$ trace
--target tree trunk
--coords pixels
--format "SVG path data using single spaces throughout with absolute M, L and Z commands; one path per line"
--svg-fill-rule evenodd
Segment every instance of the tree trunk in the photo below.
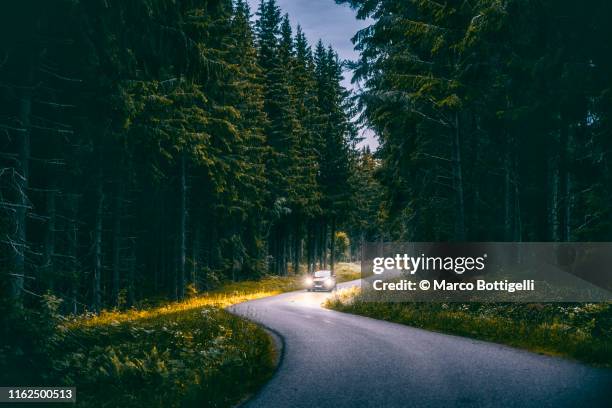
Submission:
M 335 266 L 335 244 L 336 224 L 336 220 L 335 216 L 333 216 L 331 221 L 330 242 L 330 269 L 333 273 Z
M 365 261 L 365 232 L 362 231 L 360 235 L 360 250 L 359 248 L 360 260 L 361 264 L 363 265 Z
M 69 199 L 71 212 L 67 227 L 67 237 L 69 264 L 70 280 L 72 308 L 71 313 L 76 315 L 78 310 L 77 307 L 77 298 L 79 277 L 78 274 L 78 262 L 77 258 L 78 250 L 78 225 L 77 221 L 78 207 L 78 197 L 75 195 L 70 195 Z
M 306 221 L 305 229 L 304 246 L 304 252 L 303 256 L 305 257 L 306 265 L 306 273 L 310 273 L 311 269 L 311 255 L 312 251 L 311 244 L 312 246 L 311 237 L 311 225 L 309 221 Z
M 193 285 L 194 289 L 198 289 L 198 271 L 200 267 L 200 260 L 201 238 L 201 210 L 194 210 L 194 219 L 192 220 L 193 224 L 194 232 L 194 236 L 192 242 L 192 261 L 191 276 L 190 280 L 192 285 Z
M 32 91 L 28 85 L 22 91 L 20 101 L 20 111 L 19 115 L 20 125 L 22 129 L 18 138 L 19 143 L 18 152 L 18 169 L 19 175 L 16 177 L 17 191 L 18 196 L 15 221 L 15 227 L 16 231 L 14 265 L 11 281 L 11 295 L 13 299 L 20 300 L 24 286 L 25 268 L 25 256 L 27 245 L 27 223 L 28 201 L 27 194 L 29 186 L 29 170 L 31 129 Z
M 562 125 L 560 137 L 559 167 L 558 171 L 559 175 L 559 193 L 563 197 L 561 198 L 560 221 L 560 240 L 566 242 L 570 240 L 571 230 L 571 208 L 572 204 L 571 187 L 571 178 L 569 162 L 569 150 L 571 141 L 570 126 L 567 122 L 562 121 Z
M 510 160 L 510 153 L 507 146 L 504 159 L 504 241 L 508 242 L 512 240 L 512 210 L 513 204 L 512 195 L 513 191 L 512 186 L 511 167 Z
M 519 186 L 518 181 L 515 184 L 515 222 L 516 224 L 515 229 L 515 233 L 514 242 L 522 242 L 522 225 L 521 208 L 520 203 Z
M 287 266 L 288 262 L 287 251 L 288 253 L 288 239 L 287 228 L 286 224 L 283 224 L 281 239 L 280 244 L 282 256 L 281 254 L 281 276 L 287 276 L 288 274 Z
M 129 262 L 128 276 L 127 277 L 128 295 L 127 302 L 129 307 L 134 306 L 136 298 L 135 290 L 136 288 L 134 283 L 135 279 L 136 259 L 136 240 L 134 237 L 131 241 L 131 252 Z
M 471 235 L 475 235 L 479 239 L 483 239 L 483 230 L 480 219 L 481 211 L 481 189 L 483 186 L 479 183 L 473 183 L 472 186 L 473 195 L 470 206 L 470 217 Z M 474 110 L 472 113 L 472 121 L 474 125 L 474 131 L 477 137 L 472 140 L 474 152 L 474 163 L 480 164 L 483 153 L 483 144 L 481 140 L 485 138 L 481 123 L 481 118 Z
M 45 275 L 48 280 L 51 291 L 54 286 L 54 264 L 56 221 L 56 193 L 55 186 L 53 183 L 51 189 L 47 192 L 46 199 L 47 197 L 46 207 L 48 220 L 45 237 L 43 260 L 43 268 Z
M 274 225 L 272 228 L 268 245 L 269 249 L 269 252 L 271 256 L 271 263 L 269 267 L 271 273 L 276 276 L 280 276 L 279 269 L 279 252 L 278 247 L 279 235 L 278 226 Z
M 156 292 L 161 288 L 165 288 L 165 281 L 167 274 L 167 249 L 165 223 L 165 196 L 159 190 L 156 194 L 159 203 L 158 210 L 158 227 L 157 246 L 159 253 L 158 265 L 155 272 L 154 284 Z
M 112 287 L 112 302 L 114 306 L 119 307 L 120 300 L 119 298 L 120 288 L 121 248 L 121 220 L 122 198 L 122 187 L 118 187 L 114 200 L 113 217 L 113 264 Z
M 327 265 L 327 225 L 324 220 L 321 224 L 321 228 L 319 231 L 319 237 L 320 241 L 319 246 L 319 268 L 324 270 Z
M 572 239 L 571 216 L 574 198 L 572 192 L 572 180 L 569 172 L 566 172 L 565 176 L 564 207 L 564 229 L 563 240 L 570 243 Z
M 455 112 L 455 121 L 454 130 L 452 163 L 454 184 L 456 195 L 456 215 L 455 238 L 459 241 L 465 241 L 465 213 L 464 194 L 462 168 L 461 157 L 461 140 L 459 114 Z
M 321 251 L 321 237 L 320 230 L 321 226 L 319 221 L 315 221 L 313 227 L 313 272 L 319 267 L 321 259 L 320 253 Z
M 231 265 L 232 281 L 237 282 L 239 274 L 241 265 L 241 255 L 238 251 L 238 242 L 237 233 L 238 229 L 235 223 L 235 221 L 231 221 L 232 225 L 230 230 L 231 234 L 230 242 L 231 246 Z
M 301 238 L 300 223 L 299 219 L 296 219 L 294 228 L 293 247 L 292 255 L 293 261 L 293 272 L 295 275 L 299 274 L 299 266 L 301 251 Z
M 559 214 L 559 167 L 557 154 L 549 159 L 548 167 L 549 189 L 549 228 L 551 241 L 556 242 L 560 241 Z
M 185 283 L 186 246 L 186 233 L 187 211 L 187 196 L 186 173 L 186 153 L 182 151 L 180 162 L 180 197 L 179 212 L 180 210 L 179 219 L 179 249 L 177 281 L 177 299 L 184 299 Z
M 94 311 L 98 312 L 101 308 L 101 286 L 102 264 L 102 244 L 103 222 L 104 194 L 102 184 L 102 177 L 100 173 L 98 180 L 97 202 L 97 206 L 94 235 L 94 257 L 93 280 L 93 292 L 92 307 Z

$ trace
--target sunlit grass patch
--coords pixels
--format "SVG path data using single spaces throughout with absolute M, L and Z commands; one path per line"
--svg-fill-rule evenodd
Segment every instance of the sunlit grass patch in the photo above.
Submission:
M 103 311 L 99 315 L 81 316 L 70 322 L 67 327 L 72 327 L 76 325 L 93 326 L 113 324 L 129 321 L 153 319 L 166 315 L 170 315 L 206 307 L 224 308 L 229 306 L 247 301 L 279 294 L 288 291 L 300 289 L 300 280 L 296 277 L 266 277 L 259 281 L 249 281 L 228 283 L 213 291 L 205 292 L 186 300 L 178 302 L 171 302 L 157 307 L 138 309 L 133 309 L 126 311 Z
M 506 344 L 546 354 L 564 356 L 603 366 L 612 366 L 612 305 L 604 303 L 592 304 L 549 304 L 499 303 L 401 303 L 367 302 L 361 297 L 359 288 L 345 291 L 340 291 L 326 302 L 325 306 L 332 309 L 431 330 L 460 335 Z
M 105 311 L 96 316 L 82 316 L 65 322 L 60 328 L 63 339 L 54 356 L 54 372 L 49 374 L 52 382 L 76 386 L 79 394 L 77 405 L 87 407 L 173 407 L 197 406 L 205 407 L 230 406 L 262 385 L 274 371 L 275 351 L 268 335 L 256 325 L 225 311 L 225 307 L 238 303 L 297 289 L 301 280 L 296 277 L 270 277 L 262 280 L 227 284 L 218 289 L 181 302 L 174 302 L 148 309 L 121 311 Z
M 274 369 L 273 349 L 268 336 L 257 326 L 215 307 L 196 308 L 154 318 L 117 323 L 92 325 L 80 325 L 72 328 L 63 345 L 63 355 L 56 361 L 62 383 L 76 386 L 79 391 L 79 406 L 104 407 L 156 407 L 203 406 L 229 406 L 265 382 Z
M 108 309 L 97 315 L 84 315 L 66 319 L 62 318 L 48 352 L 51 367 L 44 376 L 44 383 L 78 387 L 77 407 L 180 407 L 193 406 L 210 407 L 231 406 L 259 388 L 272 375 L 276 359 L 274 346 L 265 331 L 256 325 L 224 310 L 231 305 L 302 288 L 302 276 L 284 277 L 268 277 L 258 281 L 227 283 L 214 290 L 197 294 L 186 300 L 121 311 Z M 341 263 L 337 268 L 338 281 L 358 279 L 359 265 Z
M 357 295 L 361 292 L 359 287 L 349 287 L 351 288 L 341 289 L 337 290 L 330 298 L 328 298 L 324 304 L 326 306 L 332 308 L 336 305 L 347 306 L 351 305 L 354 300 L 357 299 Z
M 67 322 L 66 328 L 71 328 L 79 326 L 88 326 L 109 325 L 140 320 L 153 319 L 201 308 L 210 307 L 224 308 L 235 304 L 266 297 L 272 296 L 289 291 L 302 289 L 302 278 L 298 276 L 289 276 L 287 277 L 266 277 L 257 281 L 229 282 L 215 290 L 201 293 L 191 298 L 178 302 L 171 302 L 155 307 L 136 309 L 131 309 L 126 311 L 106 310 L 97 315 L 90 315 L 80 316 Z M 348 263 L 339 263 L 336 268 L 336 272 L 339 282 L 351 281 L 360 278 L 359 265 Z
M 360 279 L 361 275 L 360 264 L 352 263 L 338 263 L 335 268 L 335 274 L 336 272 L 338 282 L 345 282 Z

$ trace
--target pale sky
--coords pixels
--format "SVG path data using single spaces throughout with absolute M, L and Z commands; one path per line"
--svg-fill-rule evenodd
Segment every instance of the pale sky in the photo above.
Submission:
M 370 24 L 366 21 L 356 19 L 355 12 L 345 5 L 337 5 L 334 0 L 276 0 L 283 13 L 289 13 L 294 29 L 299 23 L 313 47 L 319 39 L 323 40 L 324 44 L 332 46 L 338 53 L 340 58 L 346 60 L 355 60 L 358 56 L 351 41 L 356 32 Z M 379 143 L 371 131 L 365 130 L 363 134 L 366 139 L 365 143 L 375 150 Z M 252 14 L 256 14 L 260 0 L 248 0 Z M 353 88 L 350 82 L 352 72 L 345 72 L 344 87 Z

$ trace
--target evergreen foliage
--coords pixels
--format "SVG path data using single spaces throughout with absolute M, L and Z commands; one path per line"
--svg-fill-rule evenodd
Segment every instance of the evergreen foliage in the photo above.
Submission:
M 246 0 L 220 0 L 56 1 L 30 0 L 2 6 L 0 85 L 1 196 L 2 272 L 8 276 L 2 289 L 12 300 L 37 308 L 37 296 L 49 291 L 62 299 L 61 313 L 129 307 L 153 297 L 184 298 L 189 291 L 210 289 L 223 280 L 243 280 L 269 274 L 285 275 L 302 264 L 326 266 L 333 257 L 332 224 L 347 221 L 348 170 L 351 165 L 351 126 L 347 92 L 340 86 L 342 66 L 332 50 L 325 50 L 325 58 L 315 59 L 301 28 L 294 36 L 289 16 L 283 16 L 274 0 L 261 1 L 255 24 Z
M 381 147 L 377 154 L 381 164 L 376 176 L 383 186 L 382 214 L 391 238 L 418 241 L 606 241 L 612 238 L 610 219 L 610 139 L 610 54 L 610 28 L 606 21 L 612 10 L 609 2 L 596 0 L 587 2 L 540 0 L 485 0 L 470 2 L 459 0 L 337 0 L 356 8 L 360 18 L 373 18 L 373 24 L 355 35 L 354 41 L 362 56 L 353 65 L 355 77 L 364 87 L 360 100 L 364 120 L 380 135 Z

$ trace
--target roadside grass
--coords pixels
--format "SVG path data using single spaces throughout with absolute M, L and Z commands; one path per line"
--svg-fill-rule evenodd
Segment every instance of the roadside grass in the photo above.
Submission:
M 345 262 L 336 264 L 335 271 L 337 277 L 337 281 L 341 283 L 341 282 L 345 282 L 360 279 L 361 277 L 361 270 L 360 264 L 356 263 L 343 263 Z
M 262 328 L 225 310 L 227 306 L 303 288 L 303 275 L 284 277 L 267 277 L 260 280 L 224 284 L 213 290 L 198 294 L 189 291 L 193 296 L 181 302 L 165 302 L 149 300 L 127 311 L 103 311 L 99 313 L 68 317 L 59 314 L 61 301 L 50 295 L 41 296 L 38 308 L 15 308 L 8 299 L 0 299 L 0 315 L 3 319 L 0 330 L 0 383 L 15 386 L 41 385 L 48 386 L 73 386 L 77 388 L 77 407 L 225 407 L 234 405 L 261 387 L 274 372 L 277 356 L 272 340 Z M 337 268 L 338 281 L 358 279 L 359 265 L 341 263 Z
M 78 387 L 77 407 L 225 407 L 233 405 L 256 390 L 268 380 L 275 368 L 275 349 L 267 333 L 255 324 L 228 313 L 224 308 L 234 304 L 298 289 L 301 283 L 299 277 L 269 277 L 261 280 L 226 284 L 216 290 L 182 301 L 140 310 L 116 311 L 105 311 L 97 315 L 83 316 L 64 321 L 60 326 L 60 337 L 52 357 L 53 370 L 48 381 Z
M 266 277 L 258 281 L 229 282 L 214 290 L 205 292 L 180 302 L 170 302 L 154 308 L 133 309 L 125 311 L 103 311 L 98 315 L 79 317 L 69 322 L 69 328 L 76 325 L 95 326 L 120 322 L 159 318 L 164 315 L 208 307 L 224 308 L 236 304 L 260 298 L 276 295 L 285 292 L 300 289 L 300 280 L 296 277 Z
M 360 263 L 340 262 L 335 264 L 335 269 L 334 271 L 337 277 L 338 282 L 343 282 L 355 280 L 361 278 L 361 268 Z M 304 276 L 307 274 L 307 266 L 304 264 L 299 266 L 299 275 Z M 293 272 L 290 268 L 290 273 L 294 273 Z
M 325 306 L 338 311 L 360 315 L 435 331 L 459 335 L 508 345 L 544 354 L 561 356 L 578 360 L 598 366 L 612 367 L 612 305 L 607 303 L 572 304 L 546 303 L 531 304 L 515 303 L 381 303 L 364 301 L 358 288 L 340 291 L 326 302 Z
M 45 382 L 78 387 L 77 407 L 225 407 L 234 405 L 259 388 L 269 379 L 275 368 L 275 350 L 269 335 L 258 326 L 224 310 L 228 306 L 302 288 L 303 275 L 283 277 L 267 277 L 260 280 L 227 283 L 214 290 L 203 293 L 186 300 L 124 311 L 103 311 L 97 315 L 92 314 L 68 319 L 60 324 L 56 343 L 50 356 L 52 369 Z M 340 263 L 336 269 L 339 282 L 359 279 L 359 264 Z

